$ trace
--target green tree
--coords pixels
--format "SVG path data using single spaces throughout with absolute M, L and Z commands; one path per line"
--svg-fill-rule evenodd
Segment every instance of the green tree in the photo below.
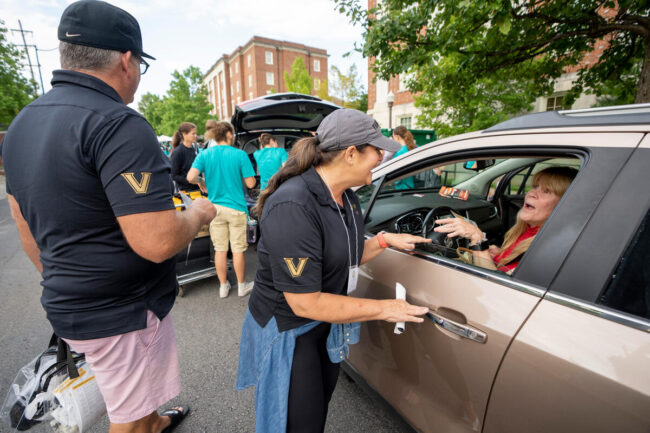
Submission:
M 342 105 L 346 108 L 352 108 L 367 112 L 367 94 L 361 82 L 356 65 L 352 64 L 348 69 L 347 73 L 343 73 L 337 66 L 333 65 L 330 68 L 330 94 L 340 100 Z M 363 107 L 364 93 L 365 95 L 365 108 Z
M 23 53 L 7 40 L 6 36 L 7 30 L 4 24 L 4 21 L 0 20 L 0 96 L 0 125 L 8 125 L 23 107 L 32 101 L 37 96 L 36 83 L 27 79 L 22 75 L 20 62 L 23 58 Z
M 182 122 L 191 122 L 197 125 L 198 131 L 202 133 L 206 121 L 210 118 L 216 118 L 216 116 L 208 114 L 212 107 L 208 100 L 208 91 L 202 83 L 202 75 L 199 69 L 193 65 L 182 72 L 174 71 L 172 75 L 173 79 L 170 84 L 167 94 L 161 97 L 155 94 L 147 93 L 142 97 L 138 105 L 139 110 L 151 124 L 158 135 L 172 135 Z
M 433 124 L 448 121 L 453 130 L 469 130 L 483 128 L 500 119 L 528 109 L 535 96 L 552 93 L 554 81 L 569 67 L 582 66 L 572 89 L 565 101 L 570 104 L 584 91 L 603 96 L 614 87 L 620 93 L 616 99 L 627 100 L 632 93 L 635 102 L 650 102 L 650 2 L 646 0 L 577 0 L 569 2 L 561 0 L 489 0 L 478 2 L 467 0 L 383 0 L 378 8 L 366 9 L 366 3 L 359 0 L 335 0 L 341 12 L 363 27 L 363 44 L 358 50 L 373 60 L 373 68 L 382 79 L 405 72 L 415 73 L 409 89 L 420 93 L 415 102 L 424 110 L 422 122 Z M 602 45 L 603 53 L 594 64 L 584 65 L 585 56 Z M 442 97 L 453 97 L 458 104 L 450 104 Z M 489 110 L 497 110 L 499 115 L 489 115 Z M 622 79 L 627 85 L 617 85 Z
M 312 79 L 310 76 L 306 68 L 302 57 L 298 56 L 294 61 L 291 67 L 291 73 L 284 72 L 284 79 L 288 90 L 291 92 L 306 94 L 310 95 L 313 87 Z
M 329 80 L 325 80 L 321 83 L 320 87 L 317 92 L 317 95 L 320 99 L 325 100 L 331 101 L 333 99 L 332 98 L 329 93 Z

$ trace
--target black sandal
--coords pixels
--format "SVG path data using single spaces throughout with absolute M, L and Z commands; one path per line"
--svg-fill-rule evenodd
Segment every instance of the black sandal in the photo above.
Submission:
M 170 425 L 164 429 L 163 429 L 161 433 L 171 433 L 183 420 L 190 412 L 190 407 L 186 405 L 187 406 L 177 406 L 181 409 L 169 409 L 160 414 L 160 416 L 168 416 L 171 420 Z

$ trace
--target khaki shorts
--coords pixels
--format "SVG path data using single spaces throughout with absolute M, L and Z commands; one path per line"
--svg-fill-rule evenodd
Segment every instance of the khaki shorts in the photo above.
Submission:
M 228 244 L 230 241 L 230 247 L 233 253 L 245 252 L 248 246 L 246 233 L 247 225 L 247 213 L 223 206 L 214 204 L 218 214 L 212 221 L 209 228 L 211 239 L 216 252 L 228 252 Z

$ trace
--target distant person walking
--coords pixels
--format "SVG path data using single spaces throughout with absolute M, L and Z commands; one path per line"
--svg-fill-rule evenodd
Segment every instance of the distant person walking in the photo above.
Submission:
M 102 1 L 83 0 L 70 4 L 63 13 L 58 28 L 61 69 L 53 72 L 52 89 L 23 109 L 11 124 L 3 146 L 8 200 L 25 251 L 42 275 L 42 304 L 55 333 L 79 353 L 85 353 L 107 407 L 111 433 L 170 433 L 187 414 L 189 407 L 179 407 L 158 414 L 156 408 L 178 395 L 181 388 L 176 342 L 170 314 L 177 292 L 174 258 L 216 214 L 206 199 L 196 199 L 186 212 L 175 211 L 169 161 L 162 153 L 153 129 L 143 116 L 125 105 L 132 102 L 141 77 L 149 65 L 143 58 L 154 59 L 143 51 L 139 23 L 127 12 Z
M 197 134 L 197 130 L 196 125 L 190 122 L 183 122 L 174 133 L 171 144 L 173 149 L 171 154 L 172 172 L 172 177 L 180 191 L 194 191 L 200 189 L 205 192 L 205 184 L 200 180 L 197 185 L 187 182 L 187 175 L 199 151 L 198 145 L 196 144 Z
M 245 296 L 251 292 L 254 283 L 245 281 L 245 263 L 244 254 L 248 246 L 246 234 L 248 211 L 244 193 L 244 183 L 249 189 L 255 185 L 255 172 L 247 155 L 244 151 L 232 147 L 234 136 L 234 129 L 229 122 L 219 121 L 214 129 L 214 137 L 216 145 L 201 152 L 196 158 L 187 176 L 188 183 L 199 183 L 199 174 L 204 173 L 209 200 L 215 205 L 217 215 L 210 224 L 210 234 L 215 250 L 215 266 L 220 283 L 220 298 L 227 297 L 231 287 L 227 279 L 227 255 L 229 244 L 233 257 L 233 265 L 238 282 L 238 296 Z
M 266 188 L 270 179 L 282 166 L 288 160 L 288 155 L 285 149 L 278 147 L 278 143 L 272 135 L 267 133 L 262 133 L 259 138 L 261 149 L 257 151 L 253 154 L 255 160 L 257 164 L 257 168 L 260 176 L 260 191 Z

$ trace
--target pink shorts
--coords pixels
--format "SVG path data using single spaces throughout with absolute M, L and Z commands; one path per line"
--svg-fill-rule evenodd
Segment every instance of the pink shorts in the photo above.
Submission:
M 75 352 L 84 353 L 93 370 L 97 383 L 105 401 L 110 422 L 117 424 L 133 422 L 142 418 L 157 410 L 158 407 L 180 394 L 180 376 L 175 336 L 171 316 L 167 315 L 161 322 L 152 311 L 147 311 L 147 328 L 123 334 L 104 338 L 85 340 L 65 340 Z

